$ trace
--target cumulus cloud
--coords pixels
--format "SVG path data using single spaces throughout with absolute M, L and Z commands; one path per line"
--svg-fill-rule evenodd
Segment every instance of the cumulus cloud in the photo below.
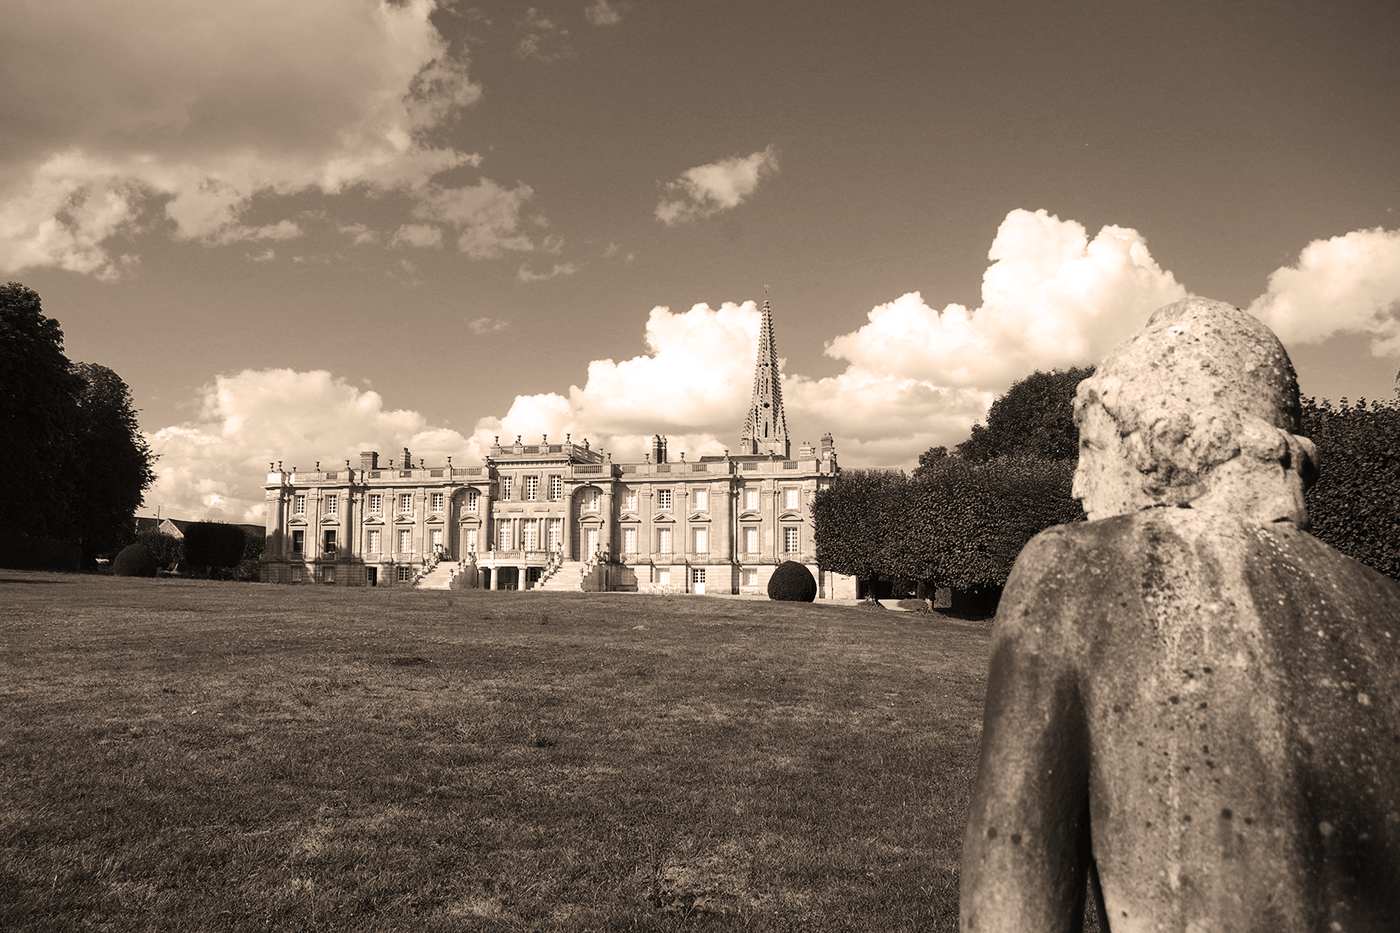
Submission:
M 0 57 L 0 109 L 6 113 L 7 136 L 0 146 L 0 268 L 7 271 L 49 265 L 108 278 L 118 275 L 122 262 L 108 243 L 159 229 L 215 244 L 279 237 L 288 230 L 281 224 L 250 228 L 241 221 L 254 196 L 283 195 L 314 189 L 332 195 L 354 185 L 374 190 L 426 191 L 430 178 L 449 168 L 479 165 L 479 156 L 429 142 L 429 129 L 482 93 L 430 21 L 435 0 L 319 0 L 273 5 L 250 0 L 205 4 L 147 0 L 115 6 L 74 0 L 49 0 L 8 11 L 6 54 Z M 502 228 L 470 226 L 468 254 L 491 253 L 485 243 Z M 436 200 L 452 198 L 442 190 L 433 190 Z
M 736 207 L 755 192 L 763 178 L 778 172 L 778 160 L 775 148 L 771 146 L 742 158 L 738 156 L 685 170 L 678 179 L 665 185 L 666 196 L 658 204 L 655 211 L 656 218 L 669 226 L 700 219 Z
M 199 391 L 198 414 L 187 422 L 162 429 L 147 437 L 159 457 L 156 481 L 145 501 L 175 516 L 253 522 L 263 521 L 263 481 L 270 463 L 281 461 L 286 469 L 312 470 L 319 459 L 323 469 L 343 468 L 345 459 L 357 465 L 359 450 L 378 450 L 388 458 L 407 446 L 413 454 L 441 464 L 447 456 L 467 457 L 469 449 L 466 439 L 454 431 L 429 425 L 418 412 L 387 409 L 379 393 L 362 390 L 325 371 L 299 372 L 281 368 L 222 375 Z
M 1128 228 L 1105 225 L 1091 241 L 1082 225 L 1038 211 L 1012 210 L 1001 224 L 988 255 L 992 262 L 984 274 L 981 306 L 973 310 L 954 303 L 936 311 L 915 291 L 872 310 L 864 327 L 829 342 L 826 352 L 860 370 L 940 385 L 987 389 L 1003 386 L 1036 368 L 1062 367 L 1095 361 L 1140 326 L 1154 309 L 1187 296 L 1186 290 L 1153 260 L 1141 235 Z
M 1281 268 L 1270 274 L 1267 291 L 1253 302 L 1248 310 L 1271 327 L 1286 344 L 1292 341 L 1316 342 L 1341 333 L 1370 334 L 1372 351 L 1376 356 L 1400 355 L 1400 232 L 1376 228 L 1311 242 L 1303 249 L 1295 266 Z
M 389 411 L 375 392 L 361 391 L 324 372 L 251 371 L 220 378 L 202 392 L 199 417 L 151 437 L 161 457 L 159 486 L 148 501 L 200 515 L 216 506 L 229 516 L 254 515 L 261 504 L 258 482 L 268 460 L 284 460 L 289 466 L 354 457 L 358 449 L 396 450 L 404 445 L 435 463 L 450 455 L 478 461 L 496 438 L 586 439 L 621 460 L 641 458 L 653 433 L 667 434 L 673 456 L 697 457 L 735 448 L 749 397 L 761 315 L 752 301 L 673 313 L 667 307 L 652 308 L 645 325 L 646 352 L 630 359 L 592 361 L 583 385 L 517 397 L 506 414 L 477 419 L 470 436 L 429 425 L 417 412 Z M 978 308 L 949 305 L 937 311 L 914 291 L 870 310 L 865 326 L 829 341 L 827 353 L 847 364 L 840 374 L 822 378 L 785 373 L 783 392 L 794 445 L 831 431 L 844 466 L 910 466 L 930 446 L 957 444 L 1011 382 L 1033 371 L 1094 362 L 1143 323 L 1153 310 L 1188 294 L 1151 256 L 1141 235 L 1130 229 L 1106 225 L 1092 239 L 1080 224 L 1039 212 L 1009 212 L 992 245 Z M 1279 270 L 1255 306 L 1306 336 L 1357 328 L 1386 343 L 1395 301 L 1394 233 L 1361 231 L 1310 245 L 1295 268 Z M 468 325 L 478 335 L 500 332 L 508 323 L 484 316 Z M 775 307 L 775 333 L 780 347 L 789 316 Z M 1299 308 L 1333 314 L 1326 326 L 1316 325 Z

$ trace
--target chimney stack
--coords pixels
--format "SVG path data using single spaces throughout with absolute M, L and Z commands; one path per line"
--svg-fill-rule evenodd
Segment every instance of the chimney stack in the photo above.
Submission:
M 360 451 L 360 468 L 362 471 L 375 470 L 379 469 L 378 462 L 378 451 Z

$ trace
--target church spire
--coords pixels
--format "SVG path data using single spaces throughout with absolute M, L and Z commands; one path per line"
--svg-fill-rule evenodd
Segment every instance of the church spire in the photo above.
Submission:
M 772 324 L 770 302 L 765 298 L 762 313 L 752 398 L 740 442 L 740 453 L 745 454 L 772 454 L 786 459 L 791 455 L 782 401 L 779 366 Z

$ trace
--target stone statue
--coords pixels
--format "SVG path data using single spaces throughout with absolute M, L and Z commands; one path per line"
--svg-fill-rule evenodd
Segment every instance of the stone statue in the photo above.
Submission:
M 1010 575 L 996 618 L 979 771 L 962 852 L 961 924 L 970 933 L 1080 930 L 1087 876 L 1106 930 L 1169 932 L 1400 931 L 1400 585 L 1309 536 L 1303 492 L 1314 476 L 1315 450 L 1298 432 L 1298 391 L 1291 363 L 1276 336 L 1254 318 L 1223 303 L 1193 298 L 1160 309 L 1079 388 L 1074 409 L 1082 440 L 1075 489 L 1091 521 L 1048 529 L 1027 545 Z

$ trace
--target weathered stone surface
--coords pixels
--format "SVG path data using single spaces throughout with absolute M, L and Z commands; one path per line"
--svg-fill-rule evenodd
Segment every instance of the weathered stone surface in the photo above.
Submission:
M 1114 933 L 1241 931 L 1400 931 L 1400 585 L 1329 548 L 1300 529 L 1301 491 L 1311 467 L 1311 445 L 1295 437 L 1297 393 L 1291 366 L 1273 336 L 1225 305 L 1194 300 L 1160 310 L 1140 336 L 1115 352 L 1081 393 L 1082 467 L 1090 473 L 1076 484 L 1094 521 L 1046 530 L 1026 547 L 1011 574 L 996 619 L 981 760 L 963 851 L 962 927 L 969 932 L 1079 930 L 1086 874 L 1094 878 L 1103 920 Z
M 1247 313 L 1215 300 L 1192 298 L 1163 307 L 1153 314 L 1143 331 L 1118 348 L 1079 386 L 1075 408 L 1081 435 L 1081 458 L 1074 489 L 1092 520 L 1152 506 L 1182 504 L 1270 521 L 1285 517 L 1306 528 L 1303 489 L 1313 479 L 1315 452 L 1311 442 L 1297 436 L 1300 402 L 1294 370 L 1282 345 L 1268 328 Z

